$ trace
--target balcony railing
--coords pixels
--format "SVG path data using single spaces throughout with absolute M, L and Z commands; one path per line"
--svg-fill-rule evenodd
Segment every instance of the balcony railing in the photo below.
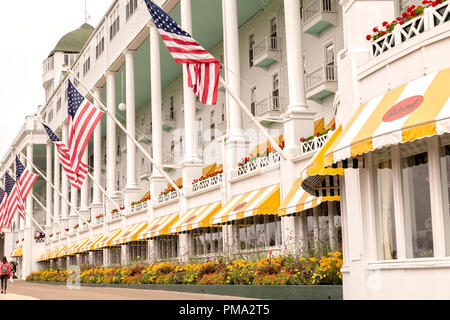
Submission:
M 178 194 L 175 190 L 165 194 L 163 194 L 158 196 L 158 203 L 160 204 L 166 202 L 170 200 L 173 200 L 178 198 Z
M 265 37 L 265 38 L 255 44 L 253 49 L 254 59 L 254 60 L 258 60 L 260 57 L 269 52 L 279 52 L 280 50 L 280 37 Z
M 308 141 L 302 142 L 300 142 L 300 147 L 298 153 L 293 155 L 294 158 L 316 152 L 316 151 L 321 149 L 331 136 L 333 135 L 334 131 L 332 131 L 334 130 L 330 131 L 326 134 L 318 137 L 314 137 L 314 138 Z
M 256 104 L 256 116 L 262 116 L 265 114 L 272 112 L 283 112 L 284 107 L 287 105 L 287 99 L 283 97 L 275 96 L 271 96 L 269 97 L 264 99 Z
M 337 66 L 332 66 L 326 65 L 318 68 L 311 72 L 306 75 L 306 90 L 310 89 L 324 83 L 328 81 L 337 81 Z
M 199 181 L 198 181 L 192 185 L 192 190 L 193 192 L 201 190 L 214 186 L 219 185 L 223 180 L 223 173 L 221 173 L 203 180 Z
M 397 24 L 392 32 L 385 35 L 379 38 L 372 43 L 372 47 L 371 54 L 373 58 L 412 38 L 432 28 L 447 22 L 450 20 L 450 2 L 447 1 L 438 5 L 435 7 L 429 7 L 424 10 L 424 14 L 404 23 L 403 25 Z
M 140 175 L 152 174 L 151 173 L 152 169 L 151 164 L 146 163 L 142 165 L 141 164 L 140 171 Z
M 332 13 L 336 13 L 337 11 L 337 5 L 336 0 L 315 0 L 303 9 L 303 23 L 307 23 L 312 19 L 318 14 L 321 12 Z
M 245 175 L 256 171 L 260 169 L 268 168 L 278 166 L 281 160 L 281 155 L 277 152 L 272 152 L 265 156 L 261 156 L 252 161 L 250 161 L 243 165 L 237 167 L 232 173 L 232 177 L 237 177 Z
M 131 213 L 137 213 L 137 212 L 146 210 L 148 207 L 148 201 L 144 201 L 144 202 L 139 203 L 131 206 Z

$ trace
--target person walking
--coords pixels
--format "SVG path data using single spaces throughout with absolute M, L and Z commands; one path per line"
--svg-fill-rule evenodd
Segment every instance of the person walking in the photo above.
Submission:
M 0 266 L 0 270 L 1 290 L 1 294 L 6 294 L 7 284 L 7 280 L 12 277 L 12 273 L 11 266 L 8 262 L 5 256 L 4 256 L 2 260 L 2 262 Z

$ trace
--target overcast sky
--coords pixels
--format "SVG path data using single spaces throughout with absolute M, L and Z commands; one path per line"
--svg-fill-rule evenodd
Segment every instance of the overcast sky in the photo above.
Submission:
M 1 112 L 0 117 L 0 160 L 4 157 L 6 151 L 18 133 L 25 120 L 25 116 L 33 113 L 37 110 L 37 106 L 44 103 L 44 91 L 42 85 L 42 64 L 61 37 L 78 28 L 85 22 L 85 0 L 25 0 L 21 1 L 0 1 L 0 99 Z M 95 28 L 114 0 L 87 0 L 87 7 L 90 18 L 87 22 Z

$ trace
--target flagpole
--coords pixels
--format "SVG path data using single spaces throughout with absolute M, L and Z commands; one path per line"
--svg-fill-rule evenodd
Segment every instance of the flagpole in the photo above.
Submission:
M 52 213 L 47 209 L 47 207 L 42 204 L 34 194 L 31 194 L 33 198 L 41 207 L 42 208 L 52 217 L 52 223 L 56 223 L 60 228 L 61 230 L 61 224 L 60 226 L 59 222 L 56 222 L 56 220 Z
M 85 88 L 108 116 L 111 117 L 116 124 L 138 148 L 142 152 L 146 158 L 148 158 L 151 162 L 159 171 L 163 176 L 176 191 L 181 200 L 182 195 L 180 190 L 175 183 L 153 159 L 147 152 L 130 133 L 109 111 L 107 108 L 96 96 L 74 73 L 69 67 L 65 70 L 70 73 L 81 85 L 81 86 Z
M 73 209 L 76 214 L 83 220 L 88 224 L 89 224 L 87 220 L 82 216 L 76 208 L 72 206 L 72 205 L 61 192 L 54 187 L 53 183 L 51 183 L 43 173 L 30 161 L 28 159 L 18 148 L 13 145 L 12 147 L 27 160 L 38 173 L 45 179 L 47 183 L 51 185 L 52 187 L 65 202 L 69 205 L 71 209 Z
M 31 219 L 39 228 L 39 230 L 40 228 L 45 235 L 45 230 L 43 229 L 39 223 L 37 223 L 37 222 L 28 211 L 24 208 L 24 211 L 27 216 L 31 218 Z M 10 169 L 7 169 L 7 173 L 8 172 L 13 176 L 16 178 L 16 184 L 18 183 L 17 181 L 17 177 L 14 175 Z M 17 210 L 19 209 L 16 209 L 16 213 L 17 215 Z
M 92 180 L 102 191 L 111 202 L 116 208 L 119 212 L 123 213 L 120 207 L 106 192 L 101 186 L 99 182 L 89 173 L 89 169 L 87 172 L 88 175 Z M 43 124 L 45 124 L 44 123 L 40 117 L 36 113 L 34 116 Z M 106 217 L 105 218 L 106 220 Z
M 219 75 L 219 82 L 235 101 L 247 115 L 250 119 L 257 127 L 259 129 L 260 129 L 281 156 L 286 160 L 287 158 L 284 151 L 281 148 L 278 143 L 275 142 L 275 141 L 267 131 L 259 122 L 240 99 L 240 98 L 235 95 L 233 91 L 229 88 L 226 82 Z

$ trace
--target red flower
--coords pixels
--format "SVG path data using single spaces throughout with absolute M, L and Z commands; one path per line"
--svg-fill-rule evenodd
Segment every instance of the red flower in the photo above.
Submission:
M 387 33 L 385 31 L 381 31 L 380 35 L 383 36 Z
M 386 26 L 386 28 L 387 30 L 390 26 L 388 23 Z
M 374 27 L 373 30 L 373 32 L 378 32 L 378 30 L 379 32 L 378 27 Z
M 397 21 L 401 21 L 403 19 L 401 17 L 397 17 L 396 19 Z
M 402 25 L 404 24 L 404 21 L 400 21 L 399 24 Z
M 371 35 L 367 35 L 366 38 L 366 40 L 371 40 Z
M 403 18 L 407 18 L 408 17 L 408 13 L 407 12 L 403 12 L 402 15 Z
M 385 20 L 382 24 L 383 28 L 384 27 L 389 24 L 388 23 L 387 20 L 386 22 Z
M 416 16 L 416 12 L 415 11 L 411 11 L 410 14 L 410 16 Z

